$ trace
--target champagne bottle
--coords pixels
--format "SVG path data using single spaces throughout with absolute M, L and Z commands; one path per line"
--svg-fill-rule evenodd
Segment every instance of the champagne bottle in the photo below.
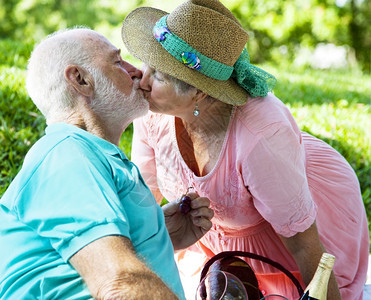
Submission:
M 335 257 L 328 253 L 323 253 L 320 261 L 316 271 L 311 281 L 305 290 L 303 295 L 301 299 L 316 300 L 327 300 L 327 292 L 329 279 L 334 265 Z

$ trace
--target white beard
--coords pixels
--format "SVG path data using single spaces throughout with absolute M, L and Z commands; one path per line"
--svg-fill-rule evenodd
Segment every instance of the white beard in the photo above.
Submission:
M 109 123 L 114 124 L 122 124 L 124 129 L 135 119 L 144 115 L 149 111 L 149 102 L 145 99 L 142 91 L 138 89 L 139 85 L 140 79 L 135 78 L 130 96 L 127 96 L 117 89 L 109 79 L 100 72 L 100 74 L 95 74 L 95 84 L 96 86 L 94 99 L 91 104 L 92 109 L 99 115 L 102 120 L 109 120 Z

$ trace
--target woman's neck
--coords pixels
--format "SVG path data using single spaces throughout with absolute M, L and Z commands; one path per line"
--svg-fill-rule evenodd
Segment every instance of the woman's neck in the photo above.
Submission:
M 231 115 L 232 114 L 233 106 L 222 102 L 210 97 L 198 102 L 198 106 L 200 112 L 198 116 L 191 115 L 186 119 L 182 119 L 183 125 L 187 132 L 191 134 L 208 134 L 213 133 L 217 135 L 220 133 L 225 133 L 227 130 Z
M 231 117 L 233 106 L 217 101 L 209 100 L 199 104 L 200 115 L 186 120 L 179 118 L 175 119 L 176 135 L 180 153 L 188 166 L 197 176 L 204 176 L 210 172 L 215 166 L 222 150 L 223 143 L 226 137 Z

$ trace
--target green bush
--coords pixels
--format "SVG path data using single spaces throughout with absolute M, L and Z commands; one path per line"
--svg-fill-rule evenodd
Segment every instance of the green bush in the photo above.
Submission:
M 34 44 L 32 42 L 28 42 L 24 43 L 16 42 L 10 39 L 2 39 L 0 43 L 0 53 L 2 58 L 1 65 L 5 66 L 14 67 L 25 69 L 26 65 Z
M 363 198 L 369 220 L 371 220 L 371 138 L 370 134 L 371 122 L 371 104 L 370 100 L 371 90 L 371 76 L 351 73 L 344 70 L 340 72 L 311 70 L 293 70 L 266 65 L 262 67 L 278 78 L 278 83 L 275 89 L 275 94 L 288 105 L 302 129 L 326 141 L 341 153 L 350 163 L 356 172 L 360 182 Z M 31 146 L 44 134 L 45 120 L 27 95 L 25 89 L 25 66 L 31 50 L 31 45 L 6 40 L 0 42 L 0 57 L 7 57 L 0 67 L 0 171 L 0 197 L 19 170 L 25 155 Z M 120 141 L 120 146 L 130 159 L 132 126 L 128 127 Z
M 26 94 L 24 78 L 27 61 L 32 48 L 32 44 L 27 44 L 16 42 L 9 40 L 2 40 L 0 43 L 0 55 L 3 59 L 0 68 L 0 141 L 1 148 L 0 155 L 0 168 L 1 172 L 0 177 L 0 194 L 2 194 L 20 168 L 25 154 L 33 143 L 39 138 L 43 130 L 44 122 L 42 118 L 36 110 L 32 102 Z

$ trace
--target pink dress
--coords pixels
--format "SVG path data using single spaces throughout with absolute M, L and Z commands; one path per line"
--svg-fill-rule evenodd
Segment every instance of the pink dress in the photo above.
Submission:
M 278 262 L 291 271 L 302 281 L 298 268 L 293 258 L 281 242 L 277 234 L 289 237 L 305 230 L 316 220 L 320 238 L 327 251 L 336 257 L 334 271 L 344 300 L 362 299 L 363 286 L 366 280 L 369 250 L 369 237 L 367 220 L 358 181 L 354 171 L 340 154 L 324 142 L 306 133 L 300 131 L 292 115 L 282 102 L 270 93 L 266 98 L 251 98 L 245 105 L 234 108 L 220 156 L 213 170 L 205 176 L 199 178 L 188 168 L 179 151 L 175 134 L 174 117 L 166 115 L 150 113 L 146 116 L 134 122 L 134 131 L 132 159 L 138 166 L 145 181 L 151 189 L 159 189 L 167 200 L 172 201 L 180 197 L 192 185 L 200 196 L 205 196 L 210 199 L 215 213 L 212 229 L 195 246 L 177 255 L 179 269 L 183 277 L 183 283 L 189 299 L 194 299 L 194 286 L 199 280 L 199 272 L 208 258 L 222 251 L 237 250 L 253 252 L 270 258 Z M 246 259 L 258 275 L 261 290 L 266 294 L 279 293 L 291 299 L 299 299 L 296 288 L 278 271 L 266 264 Z

